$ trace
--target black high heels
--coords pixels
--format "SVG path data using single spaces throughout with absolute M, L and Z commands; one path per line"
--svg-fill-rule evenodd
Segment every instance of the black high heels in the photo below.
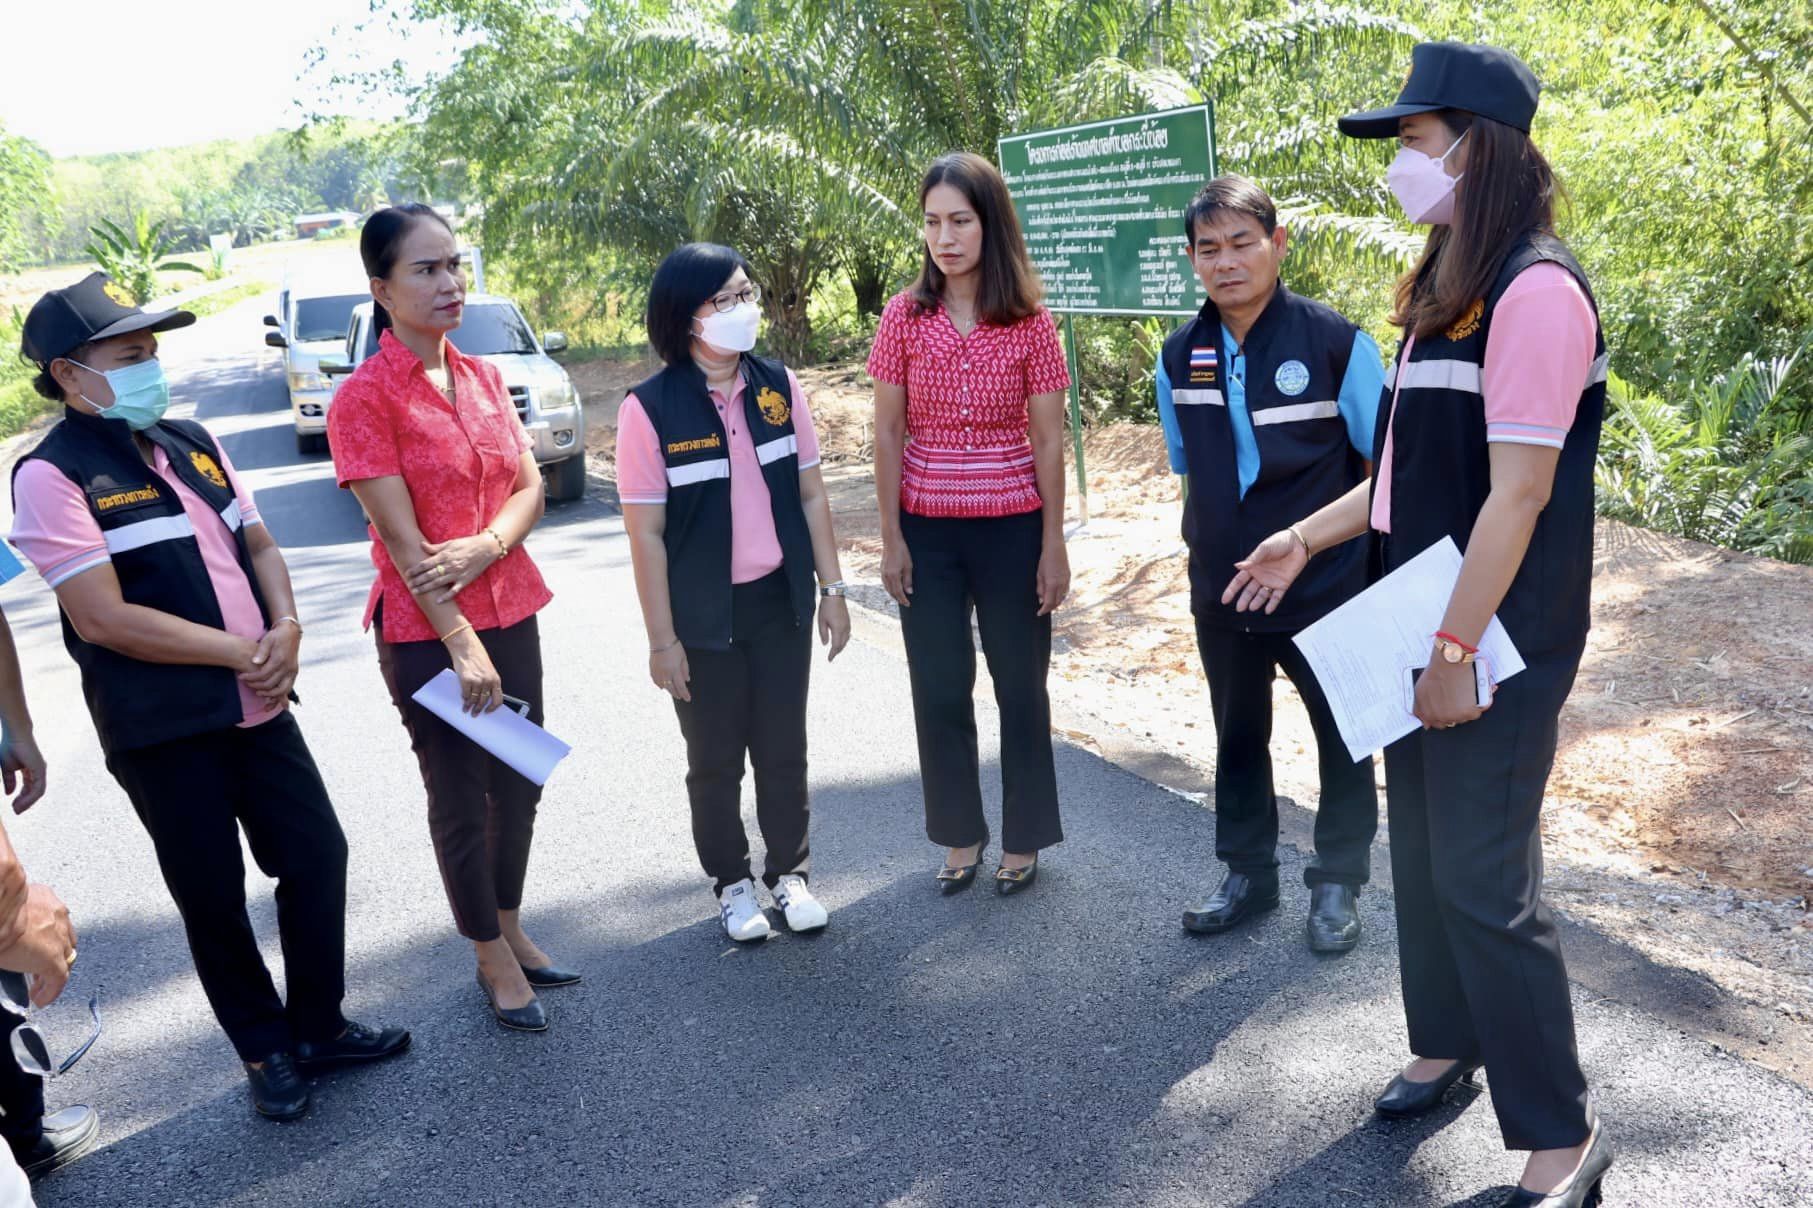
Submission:
M 577 971 L 560 968 L 552 964 L 535 968 L 518 964 L 529 984 L 536 989 L 567 986 L 577 984 L 582 981 L 582 974 Z
M 1449 1089 L 1458 1082 L 1471 1083 L 1475 1072 L 1481 1068 L 1481 1062 L 1456 1061 L 1446 1073 L 1434 1080 L 1426 1082 L 1413 1081 L 1400 1075 L 1393 1079 L 1375 1103 L 1375 1109 L 1379 1114 L 1396 1118 L 1410 1117 L 1425 1114 L 1441 1103 Z
M 1548 1193 L 1534 1192 L 1519 1186 L 1500 1204 L 1500 1208 L 1598 1208 L 1602 1203 L 1602 1181 L 1613 1162 L 1612 1148 L 1599 1124 L 1595 1120 L 1588 1147 L 1574 1173 L 1564 1185 Z
M 1011 868 L 1004 865 L 997 868 L 995 875 L 997 893 L 1004 896 L 1023 891 L 1031 886 L 1036 878 L 1038 867 L 1038 859 L 1035 853 L 1033 861 L 1027 865 L 1016 868 Z
M 529 1032 L 538 1032 L 548 1030 L 548 1020 L 545 1010 L 539 999 L 533 999 L 525 1006 L 514 1008 L 504 1008 L 499 1005 L 494 990 L 481 971 L 474 975 L 484 993 L 493 1014 L 498 1023 L 508 1029 Z
M 971 864 L 958 866 L 944 865 L 937 873 L 935 879 L 943 893 L 949 895 L 968 888 L 974 881 L 984 858 L 990 836 L 986 830 L 983 837 L 977 847 L 976 859 Z

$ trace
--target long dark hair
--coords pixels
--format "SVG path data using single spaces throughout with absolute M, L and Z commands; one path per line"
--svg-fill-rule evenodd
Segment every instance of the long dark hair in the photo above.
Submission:
M 977 307 L 978 319 L 997 325 L 1007 325 L 1038 312 L 1043 289 L 1028 254 L 1005 181 L 991 162 L 970 152 L 956 152 L 939 157 L 929 166 L 918 193 L 922 210 L 929 192 L 939 184 L 951 185 L 963 194 L 982 223 L 983 239 Z M 939 305 L 947 280 L 928 245 L 923 250 L 921 271 L 909 291 L 921 310 L 930 310 Z
M 1421 339 L 1454 326 L 1474 303 L 1488 294 L 1517 238 L 1532 229 L 1552 233 L 1560 186 L 1551 166 L 1525 132 L 1492 119 L 1455 110 L 1443 110 L 1436 115 L 1456 138 L 1464 133 L 1468 142 L 1465 170 L 1456 187 L 1453 222 L 1434 226 L 1415 267 L 1398 281 L 1392 323 Z
M 370 278 L 387 279 L 394 268 L 401 251 L 401 243 L 413 225 L 419 220 L 432 219 L 452 233 L 451 225 L 430 204 L 415 202 L 381 209 L 367 218 L 360 239 L 360 253 L 364 268 Z M 392 327 L 392 321 L 385 307 L 373 297 L 374 329 L 381 332 Z

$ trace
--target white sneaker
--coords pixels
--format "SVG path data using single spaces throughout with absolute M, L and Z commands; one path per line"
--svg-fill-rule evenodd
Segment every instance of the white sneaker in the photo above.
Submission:
M 804 878 L 795 873 L 780 878 L 772 891 L 776 906 L 784 913 L 789 928 L 796 933 L 823 929 L 828 923 L 828 912 L 812 895 Z
M 721 923 L 727 936 L 736 942 L 750 942 L 767 938 L 771 930 L 769 922 L 758 902 L 753 881 L 747 878 L 729 886 L 719 895 Z

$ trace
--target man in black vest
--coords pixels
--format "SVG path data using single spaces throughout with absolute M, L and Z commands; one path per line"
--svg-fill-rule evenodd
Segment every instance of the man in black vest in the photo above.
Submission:
M 1268 195 L 1243 177 L 1222 176 L 1206 185 L 1183 217 L 1190 259 L 1209 296 L 1199 315 L 1167 339 L 1157 373 L 1157 389 L 1174 471 L 1187 474 L 1183 534 L 1190 550 L 1191 599 L 1217 732 L 1216 794 L 1217 856 L 1228 869 L 1218 889 L 1182 917 L 1186 929 L 1216 933 L 1278 905 L 1277 810 L 1269 752 L 1273 680 L 1281 667 L 1295 684 L 1309 714 L 1318 745 L 1321 791 L 1315 828 L 1316 852 L 1304 875 L 1312 894 L 1307 937 L 1315 952 L 1346 953 L 1360 941 L 1357 891 L 1366 881 L 1378 814 L 1372 763 L 1350 759 L 1321 690 L 1291 638 L 1365 585 L 1364 551 L 1355 548 L 1320 559 L 1274 614 L 1239 613 L 1219 600 L 1235 566 L 1259 541 L 1366 480 L 1383 362 L 1371 337 L 1332 309 L 1289 292 L 1277 279 L 1289 238 Z
M 342 1014 L 346 844 L 323 784 L 289 707 L 302 635 L 284 559 L 217 442 L 194 421 L 164 419 L 169 400 L 154 335 L 195 321 L 186 311 L 146 314 L 106 276 L 96 272 L 74 286 L 48 293 L 32 307 L 22 331 L 22 355 L 38 366 L 37 391 L 67 405 L 63 419 L 13 469 L 14 540 L 58 595 L 65 645 L 75 661 L 108 766 L 153 839 L 161 871 L 182 917 L 198 974 L 218 1019 L 244 1061 L 255 1109 L 269 1119 L 298 1119 L 310 1102 L 305 1072 L 400 1053 L 410 1041 L 406 1030 L 350 1024 Z M 261 869 L 274 879 L 288 990 L 287 1003 L 276 994 L 246 912 L 240 829 Z

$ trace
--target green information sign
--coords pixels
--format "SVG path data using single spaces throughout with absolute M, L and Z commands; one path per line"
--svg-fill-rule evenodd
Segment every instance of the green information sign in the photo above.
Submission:
M 1204 296 L 1185 255 L 1180 217 L 1195 194 L 1217 172 L 1211 107 L 1201 106 L 1003 137 L 997 155 L 1052 311 L 1066 314 L 1189 315 L 1199 311 Z

